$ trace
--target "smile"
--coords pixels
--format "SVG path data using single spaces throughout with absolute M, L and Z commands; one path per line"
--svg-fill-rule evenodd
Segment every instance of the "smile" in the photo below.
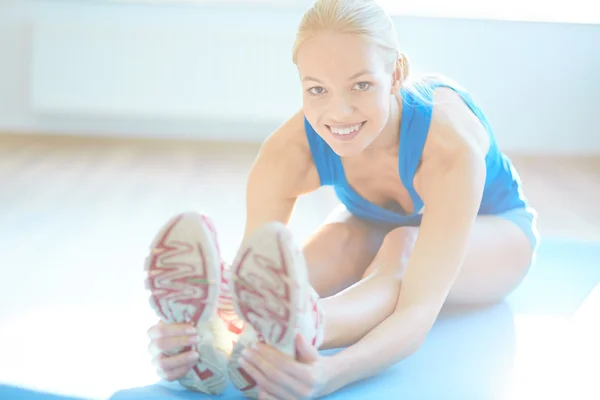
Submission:
M 334 137 L 335 137 L 341 140 L 350 140 L 356 136 L 361 130 L 367 121 L 352 125 L 338 126 L 332 126 L 326 125 Z

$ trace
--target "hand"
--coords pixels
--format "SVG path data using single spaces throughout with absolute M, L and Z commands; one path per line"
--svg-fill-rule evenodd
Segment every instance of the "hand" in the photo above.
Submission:
M 168 381 L 173 381 L 182 378 L 199 361 L 199 354 L 191 347 L 198 342 L 198 337 L 194 326 L 185 324 L 169 324 L 162 322 L 158 322 L 149 329 L 147 333 L 150 340 L 148 351 L 152 358 L 152 362 L 159 376 Z
M 316 349 L 312 346 L 299 334 L 296 338 L 297 360 L 266 344 L 257 343 L 254 348 L 245 349 L 239 363 L 256 382 L 260 390 L 259 399 L 295 400 L 300 399 L 309 399 L 326 394 L 324 390 L 327 385 L 329 369 L 326 365 L 328 357 L 321 356 Z

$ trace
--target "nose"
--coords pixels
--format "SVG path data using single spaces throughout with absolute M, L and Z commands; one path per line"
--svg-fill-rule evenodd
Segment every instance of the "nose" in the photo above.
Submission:
M 342 95 L 333 96 L 330 105 L 330 115 L 332 120 L 342 122 L 346 120 L 348 116 L 352 115 L 354 108 L 351 99 L 346 96 Z

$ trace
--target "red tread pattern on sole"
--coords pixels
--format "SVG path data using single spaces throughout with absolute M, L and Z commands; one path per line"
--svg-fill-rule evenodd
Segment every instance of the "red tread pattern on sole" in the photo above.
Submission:
M 169 302 L 169 297 L 175 297 L 174 302 L 183 305 L 188 305 L 196 308 L 192 316 L 184 310 L 183 321 L 173 321 L 197 325 L 206 309 L 210 295 L 210 290 L 200 290 L 201 297 L 182 298 L 177 296 L 183 287 L 192 285 L 189 281 L 200 280 L 208 282 L 207 259 L 201 243 L 194 243 L 178 241 L 172 241 L 168 246 L 166 243 L 170 234 L 178 223 L 184 218 L 183 214 L 172 220 L 154 246 L 145 268 L 148 273 L 145 283 L 146 287 L 151 293 L 150 297 L 155 310 L 164 321 L 174 320 L 171 310 L 166 310 L 162 307 Z M 181 262 L 169 263 L 168 260 L 185 254 L 190 254 L 196 251 L 201 261 L 201 273 L 195 273 L 197 269 L 192 264 Z M 208 368 L 202 370 L 197 366 L 203 362 L 199 360 L 198 364 L 191 369 L 201 381 L 205 381 L 215 376 L 215 372 Z M 157 283 L 164 275 L 175 273 L 188 274 L 182 277 L 170 279 L 171 287 L 158 287 Z
M 254 314 L 264 319 L 268 319 L 277 323 L 280 328 L 280 334 L 275 340 L 275 344 L 280 343 L 289 331 L 291 314 L 290 308 L 291 298 L 289 285 L 285 282 L 290 279 L 280 279 L 279 281 L 284 290 L 284 296 L 278 293 L 270 286 L 268 281 L 257 275 L 253 275 L 252 282 L 242 283 L 239 279 L 242 270 L 248 260 L 248 257 L 252 257 L 252 261 L 260 265 L 266 270 L 272 272 L 273 276 L 280 277 L 289 277 L 290 270 L 285 258 L 280 236 L 277 234 L 277 241 L 281 268 L 276 268 L 277 264 L 276 262 L 261 254 L 255 254 L 251 247 L 244 252 L 236 266 L 235 275 L 239 277 L 234 284 L 234 290 L 237 298 L 241 299 L 244 294 L 248 294 L 253 297 L 261 299 L 263 304 L 268 305 L 267 297 L 265 295 L 265 291 L 271 294 L 272 297 L 277 299 L 285 308 L 283 316 L 277 314 L 266 307 L 260 311 L 266 311 L 266 315 L 259 314 L 244 302 L 240 301 L 238 305 L 242 318 L 247 321 L 251 321 L 250 315 Z M 263 336 L 264 332 L 257 331 L 258 336 Z M 259 281 L 263 285 L 256 285 Z M 267 336 L 272 338 L 272 334 Z
M 182 220 L 183 214 L 174 219 L 165 231 L 154 248 L 148 267 L 147 287 L 151 292 L 153 301 L 159 314 L 166 320 L 170 319 L 168 313 L 163 308 L 162 300 L 167 297 L 180 293 L 180 288 L 159 288 L 156 284 L 157 279 L 174 272 L 187 273 L 196 271 L 193 265 L 179 262 L 169 265 L 167 260 L 183 254 L 188 254 L 197 250 L 202 263 L 202 273 L 188 275 L 180 278 L 176 278 L 171 281 L 174 284 L 190 285 L 189 281 L 195 279 L 208 280 L 206 256 L 200 243 L 173 242 L 170 246 L 166 244 L 167 239 L 174 228 Z M 179 299 L 175 302 L 186 305 L 195 306 L 196 309 L 193 315 L 187 315 L 182 322 L 186 322 L 197 324 L 206 307 L 209 296 L 209 290 L 202 290 L 202 298 Z M 168 255 L 163 257 L 163 253 Z M 157 266 L 160 262 L 161 266 Z

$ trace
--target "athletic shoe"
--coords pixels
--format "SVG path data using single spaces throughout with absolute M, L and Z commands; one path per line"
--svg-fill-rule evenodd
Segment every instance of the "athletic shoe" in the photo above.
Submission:
M 254 397 L 256 390 L 253 380 L 239 365 L 239 356 L 245 347 L 257 341 L 266 343 L 293 357 L 296 357 L 295 340 L 296 335 L 300 334 L 318 349 L 323 339 L 323 313 L 318 300 L 318 295 L 309 283 L 305 259 L 299 246 L 294 242 L 291 232 L 280 222 L 271 222 L 258 229 L 242 246 L 232 267 L 232 291 L 236 313 L 247 322 L 246 328 L 233 352 L 229 362 L 230 379 L 249 397 Z
M 253 328 L 250 324 L 246 324 L 242 333 L 234 347 L 228 363 L 228 372 L 229 378 L 235 387 L 242 392 L 245 398 L 258 399 L 259 390 L 257 385 L 253 378 L 239 365 L 239 360 L 244 349 L 248 346 L 250 346 L 258 340 L 257 335 Z
M 146 287 L 150 292 L 149 302 L 151 306 L 162 321 L 166 323 L 187 323 L 195 326 L 201 342 L 195 346 L 200 358 L 199 362 L 179 381 L 186 389 L 211 394 L 221 394 L 227 386 L 227 359 L 243 328 L 243 321 L 235 317 L 231 297 L 229 293 L 228 270 L 220 254 L 216 232 L 212 223 L 205 215 L 190 212 L 177 215 L 168 221 L 155 237 L 151 245 L 151 252 L 146 261 L 145 268 L 147 272 Z M 174 354 L 192 349 L 192 346 L 176 350 Z

